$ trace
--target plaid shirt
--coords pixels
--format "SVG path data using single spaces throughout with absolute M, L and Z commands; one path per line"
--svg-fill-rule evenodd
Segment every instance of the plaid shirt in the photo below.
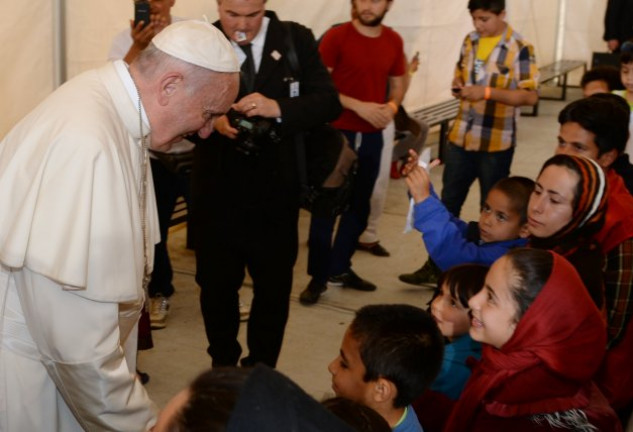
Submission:
M 455 71 L 455 77 L 461 78 L 465 85 L 478 85 L 510 90 L 519 89 L 536 90 L 538 85 L 538 70 L 536 65 L 533 47 L 508 25 L 505 33 L 486 61 L 478 68 L 476 58 L 480 36 L 475 32 L 470 33 L 465 39 Z M 506 150 L 514 146 L 516 141 L 516 122 L 520 112 L 519 108 L 489 100 L 483 100 L 472 103 L 462 99 L 459 112 L 449 135 L 450 142 L 467 150 L 491 152 Z
M 633 314 L 633 238 L 629 238 L 620 244 L 607 254 L 607 258 L 605 272 L 605 293 L 608 317 L 608 348 L 611 348 L 617 344 L 623 336 Z

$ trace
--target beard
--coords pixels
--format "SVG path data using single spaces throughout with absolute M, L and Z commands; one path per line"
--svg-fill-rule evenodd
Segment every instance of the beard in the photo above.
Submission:
M 372 17 L 374 18 L 369 19 L 365 19 L 361 14 L 357 14 L 359 22 L 363 25 L 369 27 L 375 27 L 380 26 L 382 22 L 385 16 L 386 16 L 387 10 L 386 10 L 380 15 Z

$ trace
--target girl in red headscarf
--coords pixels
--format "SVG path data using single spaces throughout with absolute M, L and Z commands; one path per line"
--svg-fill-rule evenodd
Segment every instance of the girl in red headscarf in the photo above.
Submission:
M 617 431 L 623 430 L 616 414 L 591 380 L 602 360 L 606 341 L 605 324 L 573 266 L 566 259 L 550 251 L 526 248 L 512 250 L 494 263 L 487 276 L 484 288 L 468 302 L 472 312 L 470 335 L 483 344 L 482 359 L 474 368 L 471 376 L 445 427 L 445 432 L 494 431 Z

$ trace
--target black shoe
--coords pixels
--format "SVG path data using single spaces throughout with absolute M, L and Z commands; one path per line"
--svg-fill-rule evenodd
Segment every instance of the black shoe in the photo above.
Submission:
M 365 243 L 359 242 L 356 249 L 365 251 L 375 256 L 382 257 L 389 257 L 390 254 L 378 241 L 373 243 Z
M 436 284 L 438 281 L 441 274 L 441 270 L 437 266 L 431 259 L 428 259 L 424 265 L 419 269 L 412 273 L 406 274 L 402 274 L 398 276 L 399 280 L 409 284 L 416 285 Z
M 359 276 L 350 269 L 346 272 L 335 276 L 331 276 L 328 281 L 331 285 L 355 289 L 361 291 L 376 291 L 376 285 L 359 277 Z
M 143 386 L 149 382 L 150 378 L 149 374 L 142 372 L 137 369 L 136 372 L 139 379 Z
M 248 356 L 243 358 L 240 361 L 240 366 L 243 368 L 251 368 L 255 366 L 257 362 L 250 357 Z
M 327 290 L 327 285 L 317 283 L 313 278 L 306 288 L 301 293 L 299 299 L 300 303 L 304 305 L 311 305 L 317 303 L 318 300 L 321 294 Z

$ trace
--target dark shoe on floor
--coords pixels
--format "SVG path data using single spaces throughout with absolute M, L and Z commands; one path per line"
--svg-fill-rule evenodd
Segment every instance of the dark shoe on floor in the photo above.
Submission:
M 140 381 L 143 385 L 147 384 L 149 382 L 150 378 L 149 374 L 142 372 L 137 369 L 136 372 L 138 377 Z
M 382 257 L 389 257 L 390 253 L 377 241 L 372 243 L 365 243 L 359 242 L 357 246 L 357 250 L 362 250 L 370 253 L 375 256 Z
M 327 290 L 327 285 L 323 284 L 320 284 L 313 279 L 312 279 L 306 288 L 301 293 L 299 299 L 300 303 L 304 305 L 311 305 L 317 303 L 318 300 L 321 294 Z
M 339 275 L 329 277 L 328 283 L 336 286 L 340 286 L 355 289 L 361 291 L 376 291 L 376 285 L 359 277 L 359 276 L 350 269 L 348 271 Z
M 416 285 L 436 284 L 441 274 L 441 270 L 437 266 L 432 260 L 428 259 L 426 263 L 419 269 L 412 273 L 399 275 L 398 277 L 401 281 L 409 284 Z

